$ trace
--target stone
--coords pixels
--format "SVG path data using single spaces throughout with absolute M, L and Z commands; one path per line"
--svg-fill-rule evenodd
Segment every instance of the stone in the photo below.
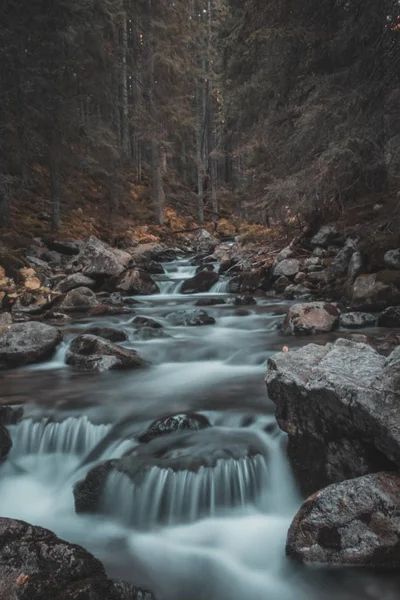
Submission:
M 292 299 L 299 298 L 303 296 L 307 296 L 307 297 L 312 299 L 311 293 L 309 288 L 304 285 L 297 284 L 292 284 L 284 289 L 283 295 L 285 299 Z
M 193 235 L 191 242 L 194 250 L 197 253 L 201 253 L 212 254 L 219 243 L 217 239 L 212 235 L 204 229 L 200 229 L 197 233 Z
M 124 348 L 98 336 L 87 334 L 82 334 L 72 341 L 66 357 L 66 363 L 81 371 L 96 371 L 100 372 L 109 370 L 142 368 L 146 365 L 142 358 L 133 350 Z
M 307 276 L 308 280 L 312 283 L 316 285 L 319 285 L 327 282 L 327 272 L 325 271 L 318 271 L 314 272 L 309 272 Z
M 147 328 L 158 329 L 163 327 L 164 326 L 160 323 L 152 319 L 151 318 L 138 316 L 134 318 L 131 324 L 131 325 L 137 329 L 143 328 Z
M 5 600 L 129 600 L 152 599 L 151 595 L 143 596 L 144 590 L 135 589 L 132 585 L 109 580 L 101 563 L 82 547 L 64 541 L 48 530 L 20 521 L 0 517 L 0 566 L 1 598 Z
M 168 314 L 167 319 L 172 325 L 177 326 L 199 326 L 210 325 L 215 324 L 215 319 L 202 310 L 181 310 Z
M 307 276 L 305 272 L 301 272 L 297 273 L 294 279 L 295 284 L 302 284 L 307 278 Z
M 230 279 L 228 285 L 228 293 L 237 294 L 248 292 L 253 293 L 258 290 L 269 291 L 272 283 L 270 270 L 262 269 L 256 269 L 258 270 L 246 271 Z
M 293 257 L 294 253 L 293 249 L 291 245 L 289 245 L 279 252 L 279 253 L 276 257 L 274 262 L 274 266 L 276 266 L 281 261 L 289 259 Z
M 94 307 L 98 306 L 98 301 L 93 291 L 86 287 L 79 287 L 69 291 L 57 308 L 62 312 L 85 312 Z
M 139 264 L 140 268 L 146 271 L 151 274 L 158 275 L 156 274 L 161 274 L 161 275 L 165 274 L 165 271 L 163 267 L 159 262 L 152 260 L 146 260 Z
M 291 284 L 290 280 L 285 276 L 282 275 L 275 281 L 272 287 L 277 293 L 283 293 L 286 288 Z
M 76 264 L 80 266 L 83 274 L 89 277 L 102 280 L 106 278 L 120 276 L 128 266 L 132 259 L 130 254 L 124 251 L 114 248 L 94 237 L 90 237 L 81 252 L 76 258 Z
M 62 293 L 66 293 L 72 290 L 80 287 L 84 287 L 92 290 L 96 287 L 96 282 L 92 279 L 80 273 L 75 273 L 68 276 L 57 284 L 54 291 L 58 291 Z
M 142 435 L 138 438 L 141 443 L 146 443 L 158 437 L 184 430 L 188 430 L 197 431 L 210 426 L 208 419 L 202 415 L 194 413 L 195 414 L 181 414 L 165 417 L 154 421 Z
M 135 268 L 126 270 L 116 282 L 116 288 L 117 290 L 126 294 L 139 295 L 151 295 L 160 293 L 160 290 L 158 286 L 148 273 L 140 269 Z
M 323 226 L 318 232 L 311 240 L 311 245 L 314 246 L 321 247 L 325 248 L 331 245 L 336 243 L 340 239 L 340 235 L 335 227 L 331 226 Z
M 400 304 L 400 291 L 397 287 L 395 282 L 390 281 L 390 276 L 382 272 L 358 276 L 353 284 L 352 295 L 352 307 L 359 310 L 382 310 L 390 304 Z
M 69 241 L 55 240 L 47 239 L 45 242 L 48 248 L 61 254 L 68 256 L 73 256 L 78 255 L 81 251 L 84 244 L 79 241 Z
M 377 324 L 381 327 L 386 327 L 393 328 L 400 327 L 400 306 L 392 306 L 394 307 L 389 307 L 382 312 L 378 317 Z
M 51 357 L 55 349 L 62 339 L 62 335 L 60 331 L 52 326 L 34 321 L 28 321 L 28 322 L 13 324 L 3 329 L 0 334 L 0 369 L 4 369 L 13 368 L 33 363 L 40 362 Z
M 286 548 L 287 554 L 294 559 L 306 564 L 330 565 L 352 567 L 362 567 L 397 571 L 400 567 L 400 477 L 397 473 L 382 472 L 361 477 L 332 485 L 318 492 L 306 500 L 295 517 L 289 530 Z
M 353 253 L 348 266 L 347 277 L 347 287 L 352 286 L 356 278 L 361 274 L 363 267 L 363 259 L 362 254 L 358 251 Z
M 311 492 L 325 485 L 377 471 L 400 467 L 400 409 L 397 392 L 400 381 L 400 347 L 396 348 L 387 359 L 369 345 L 339 338 L 335 343 L 322 346 L 311 344 L 294 352 L 281 353 L 269 359 L 266 381 L 270 399 L 276 404 L 276 416 L 280 427 L 288 433 L 302 465 L 303 483 L 306 479 L 307 491 Z M 308 452 L 309 464 L 301 460 L 299 448 L 305 458 Z
M 307 270 L 311 267 L 317 266 L 321 266 L 321 260 L 320 258 L 316 256 L 313 256 L 305 260 L 304 264 L 304 268 Z
M 181 287 L 181 293 L 186 294 L 201 293 L 208 292 L 212 287 L 219 279 L 219 274 L 213 271 L 203 270 L 193 277 L 184 281 Z
M 292 258 L 290 259 L 285 259 L 279 262 L 274 269 L 273 274 L 273 278 L 278 278 L 282 276 L 288 277 L 294 277 L 300 270 L 300 262 L 296 259 Z
M 226 304 L 225 300 L 222 298 L 215 298 L 208 297 L 204 298 L 201 298 L 196 301 L 195 306 L 205 307 L 210 306 L 218 305 L 222 305 Z
M 94 326 L 88 328 L 84 330 L 84 334 L 91 335 L 103 338 L 112 342 L 121 342 L 129 340 L 127 333 L 124 331 L 116 328 L 110 327 L 98 327 Z
M 351 312 L 347 313 L 342 313 L 340 317 L 340 326 L 344 328 L 351 329 L 356 329 L 375 325 L 376 321 L 376 317 L 371 313 L 357 312 Z
M 117 306 L 110 304 L 99 304 L 89 309 L 88 314 L 90 316 L 98 317 L 103 316 L 131 315 L 134 313 L 133 309 L 129 307 L 125 306 Z
M 169 338 L 173 337 L 168 334 L 162 329 L 147 327 L 142 327 L 142 328 L 135 330 L 133 334 L 136 340 L 141 341 L 147 341 L 157 339 Z
M 385 265 L 390 268 L 399 269 L 400 269 L 400 249 L 393 249 L 385 253 L 384 258 Z
M 327 249 L 317 246 L 313 251 L 312 256 L 320 258 L 326 258 L 329 256 L 329 252 Z
M 11 325 L 13 321 L 12 318 L 11 313 L 7 312 L 0 312 L 0 333 L 6 328 L 10 325 Z
M 356 241 L 349 239 L 333 260 L 329 268 L 330 273 L 335 277 L 344 277 L 348 272 L 350 262 L 356 250 Z
M 234 301 L 235 306 L 246 306 L 255 305 L 257 304 L 256 300 L 252 295 L 248 294 L 242 294 L 244 295 L 237 296 Z
M 285 335 L 309 335 L 319 333 L 327 333 L 333 330 L 338 326 L 340 313 L 334 305 L 322 302 L 312 302 L 308 303 L 296 304 L 290 307 L 283 324 L 282 330 Z

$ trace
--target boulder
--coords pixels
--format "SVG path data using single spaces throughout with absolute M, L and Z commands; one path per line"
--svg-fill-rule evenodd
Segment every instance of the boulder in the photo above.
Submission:
M 316 256 L 312 256 L 304 261 L 304 267 L 307 271 L 310 267 L 321 266 L 322 264 L 322 262 L 320 258 Z
M 362 254 L 358 251 L 353 253 L 348 266 L 347 277 L 347 287 L 351 287 L 357 277 L 361 274 L 363 267 L 363 261 Z
M 207 297 L 205 298 L 201 298 L 196 301 L 195 306 L 205 307 L 210 306 L 227 304 L 223 298 L 215 298 Z
M 244 295 L 237 296 L 234 301 L 235 306 L 246 306 L 255 305 L 257 304 L 256 300 L 252 295 L 248 294 L 242 294 Z
M 348 273 L 350 262 L 356 250 L 356 241 L 349 239 L 333 260 L 330 266 L 329 270 L 331 275 L 335 277 L 344 277 Z
M 185 294 L 189 294 L 207 292 L 211 289 L 214 284 L 219 280 L 219 276 L 216 272 L 207 270 L 203 270 L 193 277 L 184 281 L 181 287 L 181 293 Z
M 300 270 L 300 262 L 296 259 L 292 258 L 290 259 L 285 259 L 280 261 L 275 267 L 273 273 L 273 278 L 278 278 L 282 276 L 288 277 L 294 277 Z
M 340 313 L 334 305 L 322 302 L 309 302 L 311 303 L 296 304 L 290 307 L 283 324 L 282 330 L 285 335 L 309 335 L 319 333 L 327 333 L 333 330 L 338 326 Z
M 102 371 L 140 368 L 145 366 L 143 359 L 133 350 L 121 347 L 103 338 L 94 335 L 86 334 L 82 334 L 72 341 L 66 357 L 66 363 L 81 371 Z
M 68 276 L 56 285 L 55 290 L 62 293 L 66 293 L 74 289 L 81 287 L 89 288 L 90 289 L 94 289 L 97 283 L 92 279 L 80 273 L 75 273 Z
M 141 443 L 146 443 L 158 437 L 183 430 L 183 431 L 188 430 L 197 431 L 210 426 L 208 419 L 202 415 L 193 413 L 195 414 L 181 414 L 162 418 L 154 421 L 142 435 L 138 438 Z
M 400 466 L 400 408 L 397 397 L 400 378 L 400 347 L 396 348 L 387 359 L 369 345 L 339 338 L 335 343 L 322 346 L 311 344 L 294 352 L 280 353 L 269 360 L 266 380 L 269 396 L 276 405 L 276 415 L 280 427 L 289 434 L 290 455 L 294 460 L 295 471 L 301 478 L 304 490 L 312 492 L 326 485 L 372 472 L 391 469 Z
M 289 245 L 279 252 L 275 259 L 274 263 L 274 267 L 281 261 L 289 259 L 293 257 L 294 253 L 293 249 L 291 245 Z
M 258 290 L 269 291 L 272 283 L 271 278 L 271 271 L 264 269 L 257 269 L 250 271 L 246 271 L 230 279 L 228 285 L 228 292 L 231 293 L 236 294 L 248 292 L 253 293 Z
M 152 319 L 151 318 L 138 316 L 134 318 L 131 324 L 131 325 L 137 329 L 143 328 L 147 328 L 158 329 L 163 327 L 164 326 L 160 323 Z
M 1 598 L 5 600 L 138 600 L 146 598 L 144 590 L 135 589 L 132 585 L 112 581 L 108 579 L 101 563 L 82 547 L 64 541 L 48 530 L 20 521 L 0 517 L 0 586 Z M 147 594 L 149 600 L 153 597 Z
M 84 334 L 103 338 L 112 342 L 122 342 L 128 340 L 128 336 L 125 331 L 116 328 L 110 327 L 99 327 L 93 326 L 85 329 Z
M 106 278 L 120 276 L 127 267 L 132 259 L 130 254 L 124 251 L 114 248 L 94 237 L 90 237 L 80 253 L 76 258 L 76 263 L 81 269 L 83 274 L 89 277 L 102 280 Z
M 62 335 L 60 331 L 52 326 L 34 321 L 14 324 L 3 329 L 0 333 L 0 369 L 12 368 L 39 362 L 48 358 L 52 355 L 56 347 L 62 341 Z
M 272 287 L 277 293 L 283 293 L 286 288 L 291 284 L 290 280 L 285 276 L 282 275 L 275 281 Z
M 384 271 L 366 275 L 361 275 L 357 277 L 354 283 L 352 291 L 352 305 L 355 309 L 364 310 L 381 310 L 392 304 L 400 304 L 400 297 L 399 282 L 396 278 L 397 272 L 393 274 L 389 271 Z
M 398 571 L 400 567 L 400 475 L 383 472 L 364 476 L 359 478 L 332 485 L 318 492 L 306 500 L 295 517 L 288 534 L 286 551 L 289 556 L 303 563 L 309 564 L 330 565 L 353 567 L 364 567 Z
M 74 289 L 67 293 L 65 297 L 62 301 L 57 308 L 62 312 L 84 312 L 98 305 L 98 301 L 93 291 L 86 287 L 79 287 Z
M 210 325 L 215 324 L 215 319 L 202 310 L 181 310 L 168 314 L 167 319 L 172 325 L 177 326 L 199 326 Z
M 84 245 L 83 242 L 77 241 L 68 241 L 56 240 L 46 239 L 46 244 L 49 249 L 57 252 L 63 255 L 70 256 L 78 255 L 81 251 Z
M 298 272 L 294 279 L 295 284 L 302 284 L 307 278 L 307 276 L 305 272 Z
M 376 321 L 376 317 L 371 313 L 357 312 L 350 312 L 341 314 L 340 319 L 340 326 L 344 328 L 353 329 L 361 328 L 375 325 Z
M 311 290 L 304 285 L 297 284 L 292 284 L 284 289 L 283 295 L 285 299 L 292 299 L 304 297 L 308 298 L 306 301 L 312 300 Z
M 384 327 L 395 328 L 400 327 L 400 306 L 392 306 L 394 307 L 389 307 L 382 312 L 379 316 L 377 322 L 378 326 Z
M 340 241 L 340 235 L 335 227 L 331 226 L 323 226 L 318 232 L 311 240 L 311 245 L 313 246 L 327 248 L 327 247 Z
M 157 294 L 161 291 L 158 286 L 148 273 L 140 269 L 135 268 L 126 270 L 116 282 L 116 288 L 117 290 L 126 294 L 139 295 L 146 295 Z
M 196 253 L 201 253 L 212 254 L 219 243 L 215 237 L 205 230 L 201 229 L 195 234 L 194 234 L 191 242 L 194 249 Z
M 393 249 L 385 253 L 384 258 L 385 265 L 390 268 L 399 269 L 400 269 L 400 249 Z

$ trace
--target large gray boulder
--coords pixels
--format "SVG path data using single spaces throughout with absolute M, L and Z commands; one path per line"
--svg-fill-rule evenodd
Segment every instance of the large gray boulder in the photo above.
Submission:
M 50 357 L 53 353 L 56 347 L 62 341 L 62 335 L 59 330 L 49 325 L 34 321 L 14 324 L 1 329 L 0 334 L 0 369 L 13 368 L 33 363 L 37 363 Z
M 148 295 L 157 294 L 161 291 L 158 286 L 149 274 L 142 270 L 135 267 L 134 269 L 130 269 L 124 272 L 118 280 L 116 284 L 116 288 L 117 290 L 126 294 L 139 295 Z
M 109 580 L 101 563 L 82 547 L 64 541 L 48 530 L 20 521 L 0 517 L 0 588 L 2 600 L 154 600 L 152 595 L 129 584 Z
M 398 392 L 400 380 L 400 347 L 396 348 L 388 358 L 380 355 L 371 346 L 339 338 L 335 343 L 322 346 L 311 344 L 294 352 L 277 354 L 269 360 L 266 380 L 269 396 L 276 405 L 276 416 L 280 427 L 289 434 L 289 451 L 296 472 L 302 480 L 303 489 L 310 493 L 328 484 L 400 465 L 400 405 L 398 401 Z
M 128 266 L 132 258 L 130 254 L 124 251 L 114 248 L 94 237 L 90 237 L 80 254 L 76 258 L 74 263 L 83 274 L 94 279 L 101 279 L 119 276 Z
M 323 302 L 309 302 L 296 304 L 290 307 L 284 321 L 282 329 L 285 335 L 309 335 L 317 333 L 326 333 L 332 331 L 338 326 L 340 313 L 334 305 Z M 306 293 L 310 290 L 306 290 Z
M 99 372 L 111 370 L 132 369 L 145 367 L 145 361 L 133 350 L 124 348 L 113 343 L 103 338 L 88 334 L 82 334 L 73 340 L 66 357 L 66 362 L 78 370 L 83 371 L 95 371 Z
M 329 486 L 313 495 L 302 505 L 289 530 L 286 549 L 288 556 L 307 564 L 322 564 L 397 570 L 400 568 L 400 475 L 384 472 L 369 475 Z
M 273 278 L 278 278 L 283 276 L 286 277 L 293 277 L 300 272 L 301 266 L 299 260 L 294 258 L 285 259 L 280 261 L 275 267 L 273 273 Z
M 62 312 L 84 312 L 94 307 L 98 306 L 99 303 L 96 296 L 93 291 L 86 287 L 78 287 L 68 292 L 62 302 L 57 308 Z

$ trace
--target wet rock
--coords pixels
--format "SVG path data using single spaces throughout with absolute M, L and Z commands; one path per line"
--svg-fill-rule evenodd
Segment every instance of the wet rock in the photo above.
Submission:
M 291 283 L 289 279 L 285 276 L 280 276 L 274 283 L 272 287 L 277 293 L 282 293 Z
M 151 318 L 138 316 L 132 321 L 131 325 L 137 329 L 143 328 L 147 328 L 158 329 L 163 327 L 164 326 L 160 323 L 152 319 Z
M 215 272 L 206 270 L 207 271 L 202 271 L 193 277 L 184 281 L 181 288 L 181 293 L 188 294 L 208 292 L 212 287 L 219 279 L 219 275 Z
M 388 358 L 381 356 L 371 346 L 339 338 L 335 343 L 322 346 L 311 344 L 295 352 L 281 353 L 269 360 L 266 381 L 270 397 L 277 407 L 276 415 L 280 427 L 287 432 L 297 448 L 308 448 L 311 453 L 309 463 L 303 465 L 303 474 L 308 473 L 310 491 L 315 491 L 319 486 L 379 470 L 400 466 L 400 410 L 396 392 L 400 381 L 400 347 L 396 348 Z M 343 453 L 344 439 L 348 445 Z
M 370 313 L 358 312 L 342 313 L 340 319 L 340 326 L 344 328 L 353 329 L 361 328 L 375 325 L 376 321 L 376 317 Z
M 225 304 L 225 300 L 222 298 L 200 298 L 200 299 L 196 301 L 195 305 L 197 306 L 204 307 L 217 305 L 221 305 Z
M 290 307 L 283 324 L 282 330 L 285 335 L 309 335 L 319 333 L 326 333 L 335 329 L 339 323 L 339 311 L 334 305 L 322 302 L 310 302 L 312 303 L 296 304 Z
M 332 275 L 336 277 L 342 277 L 346 275 L 348 271 L 351 259 L 356 250 L 356 242 L 352 239 L 347 240 L 345 245 L 339 252 L 332 262 L 330 266 L 329 270 Z
M 231 279 L 228 284 L 228 292 L 231 293 L 236 294 L 248 292 L 253 293 L 258 290 L 269 291 L 272 285 L 271 270 L 261 269 L 251 271 L 247 271 L 236 276 Z
M 90 237 L 81 252 L 76 258 L 75 263 L 79 270 L 81 266 L 82 273 L 89 277 L 102 280 L 105 278 L 120 276 L 130 263 L 132 257 L 128 253 L 114 248 L 94 237 Z
M 128 336 L 125 331 L 118 329 L 110 327 L 97 327 L 96 326 L 85 329 L 84 334 L 90 335 L 103 338 L 112 342 L 122 342 L 128 340 Z
M 392 276 L 390 271 L 382 271 L 382 272 L 366 275 L 362 275 L 356 278 L 353 286 L 352 295 L 352 306 L 356 309 L 363 310 L 381 310 L 390 305 L 400 304 L 400 291 L 398 287 L 399 283 L 396 278 L 397 272 Z
M 133 334 L 136 340 L 141 341 L 147 341 L 157 339 L 169 338 L 173 337 L 168 334 L 162 329 L 157 329 L 149 327 L 142 327 L 142 328 L 135 330 Z
M 62 301 L 57 308 L 62 312 L 85 312 L 94 307 L 98 306 L 98 301 L 93 291 L 86 287 L 79 287 L 74 289 L 67 293 L 65 297 Z
M 296 259 L 292 258 L 290 259 L 285 259 L 279 262 L 274 269 L 273 274 L 273 278 L 278 278 L 284 276 L 288 278 L 293 277 L 300 271 L 300 262 Z
M 141 597 L 125 595 L 129 590 L 133 593 L 132 587 L 110 581 L 107 577 L 101 563 L 82 547 L 65 542 L 48 530 L 30 525 L 24 522 L 0 517 L 0 566 L 1 598 L 5 600 L 131 600 Z
M 196 253 L 201 253 L 212 254 L 219 243 L 217 239 L 205 230 L 202 229 L 194 235 L 192 239 L 192 245 Z
M 125 306 L 117 306 L 109 304 L 100 304 L 95 306 L 89 310 L 88 315 L 96 317 L 105 316 L 130 315 L 134 313 L 133 309 Z
M 115 600 L 156 600 L 152 593 L 148 591 L 141 588 L 138 588 L 129 583 L 121 581 L 113 581 L 112 584 L 113 594 L 116 595 Z
M 87 334 L 82 334 L 73 340 L 66 357 L 66 363 L 82 371 L 100 371 L 141 368 L 145 366 L 143 359 L 133 350 L 121 347 L 103 338 Z
M 188 430 L 197 431 L 210 426 L 208 419 L 202 415 L 193 413 L 195 414 L 181 414 L 162 418 L 153 422 L 146 431 L 138 438 L 141 443 L 146 443 L 158 437 L 183 430 Z
M 245 306 L 256 305 L 257 303 L 255 299 L 252 295 L 248 294 L 244 294 L 236 297 L 234 302 L 236 306 Z
M 314 494 L 302 505 L 289 530 L 286 549 L 288 555 L 303 563 L 323 564 L 398 570 L 400 566 L 400 475 L 392 473 L 376 473 L 330 486 Z
M 24 414 L 24 408 L 21 406 L 0 406 L 0 424 L 4 426 L 13 425 L 17 424 L 22 418 Z
M 318 232 L 311 240 L 311 245 L 314 246 L 326 248 L 327 247 L 338 242 L 341 237 L 336 228 L 332 226 L 323 226 Z
M 251 312 L 250 311 L 243 308 L 240 308 L 234 312 L 234 316 L 244 317 L 246 316 L 250 316 Z
M 13 324 L 4 329 L 0 334 L 0 369 L 14 368 L 28 364 L 40 362 L 50 357 L 62 339 L 62 335 L 60 331 L 52 326 L 34 321 L 27 321 L 29 322 Z
M 165 271 L 163 267 L 159 262 L 152 260 L 143 260 L 138 263 L 138 266 L 143 270 L 153 275 L 161 274 L 161 275 L 165 274 Z
M 0 460 L 2 460 L 6 458 L 10 451 L 12 447 L 12 441 L 9 433 L 6 427 L 2 424 L 0 424 Z
M 72 290 L 80 287 L 84 287 L 90 289 L 94 289 L 97 283 L 92 279 L 80 273 L 75 273 L 68 276 L 56 285 L 55 290 L 64 293 L 66 293 Z
M 395 328 L 400 327 L 400 306 L 392 306 L 394 307 L 389 307 L 382 312 L 379 316 L 377 322 L 378 326 L 384 327 Z
M 393 250 L 389 250 L 389 251 L 385 253 L 384 258 L 385 265 L 389 267 L 389 268 L 400 269 L 400 249 L 395 249 Z
M 50 250 L 53 250 L 59 253 L 64 255 L 71 256 L 78 255 L 81 251 L 84 245 L 81 241 L 71 241 L 53 240 L 47 239 L 46 244 Z
M 126 294 L 139 295 L 145 295 L 158 294 L 160 291 L 158 286 L 148 273 L 140 269 L 135 268 L 126 271 L 118 280 L 116 283 L 116 288 L 117 290 Z
M 167 316 L 167 320 L 174 326 L 199 326 L 210 325 L 215 324 L 215 319 L 202 310 L 183 310 L 171 313 Z

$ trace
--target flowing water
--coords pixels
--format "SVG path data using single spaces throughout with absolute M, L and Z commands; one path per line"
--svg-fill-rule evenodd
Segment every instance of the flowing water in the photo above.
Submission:
M 301 502 L 285 457 L 285 436 L 278 430 L 264 384 L 267 358 L 282 347 L 277 327 L 286 306 L 263 298 L 239 314 L 226 291 L 227 280 L 219 281 L 209 294 L 183 296 L 179 292 L 183 280 L 194 275 L 195 269 L 186 259 L 165 264 L 165 276 L 159 276 L 160 294 L 139 299 L 135 314 L 154 318 L 164 325 L 163 337 L 138 338 L 129 316 L 96 320 L 96 325 L 115 326 L 130 334 L 125 346 L 134 348 L 152 364 L 148 370 L 89 375 L 76 373 L 64 364 L 64 356 L 70 340 L 93 322 L 82 319 L 64 329 L 64 343 L 49 362 L 4 374 L 2 384 L 3 401 L 12 404 L 25 403 L 25 419 L 9 428 L 15 445 L 0 471 L 0 514 L 47 527 L 63 538 L 83 545 L 103 561 L 111 576 L 130 580 L 152 590 L 160 600 L 394 600 L 399 598 L 398 582 L 356 572 L 302 569 L 286 560 L 284 550 L 288 527 Z M 100 503 L 100 516 L 88 516 L 75 514 L 72 488 L 93 466 L 111 458 L 119 458 L 134 452 L 146 466 L 131 477 L 117 471 L 109 475 Z M 197 412 L 210 422 L 211 428 L 167 436 L 142 445 L 137 440 L 154 420 L 168 415 Z M 202 327 L 172 327 L 166 318 L 173 310 L 193 308 L 198 298 L 216 295 L 226 303 L 204 309 L 217 320 L 215 325 Z M 161 448 L 165 461 L 158 461 Z

